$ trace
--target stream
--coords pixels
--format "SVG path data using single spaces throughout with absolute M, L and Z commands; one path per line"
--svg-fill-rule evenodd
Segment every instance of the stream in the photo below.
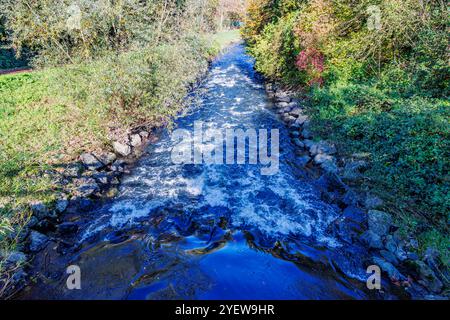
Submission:
M 379 296 L 366 288 L 366 253 L 362 247 L 342 243 L 328 231 L 330 223 L 340 215 L 340 209 L 323 201 L 313 181 L 295 165 L 295 146 L 291 143 L 288 130 L 274 112 L 264 90 L 263 81 L 253 68 L 253 60 L 246 54 L 243 44 L 235 44 L 214 60 L 207 76 L 193 94 L 192 107 L 176 121 L 176 127 L 192 131 L 195 121 L 202 121 L 205 127 L 226 129 L 247 128 L 279 129 L 280 137 L 279 171 L 273 175 L 262 175 L 260 164 L 228 165 L 202 164 L 174 164 L 171 160 L 172 141 L 169 132 L 163 133 L 157 142 L 148 146 L 146 152 L 123 179 L 117 196 L 80 215 L 80 228 L 71 241 L 78 250 L 55 250 L 35 261 L 44 275 L 21 295 L 22 299 L 373 299 Z M 81 290 L 68 290 L 66 286 L 66 268 L 70 265 L 78 265 L 81 271 Z

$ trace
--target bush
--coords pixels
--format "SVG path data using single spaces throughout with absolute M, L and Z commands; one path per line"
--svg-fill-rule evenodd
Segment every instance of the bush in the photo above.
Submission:
M 255 66 L 257 70 L 269 77 L 276 78 L 281 78 L 288 82 L 296 82 L 300 83 L 302 79 L 302 72 L 293 68 L 299 48 L 298 41 L 294 36 L 294 32 L 293 28 L 297 20 L 297 15 L 295 12 L 282 18 L 276 23 L 268 24 L 260 35 L 255 38 L 255 43 L 250 49 L 251 54 L 256 58 L 256 62 Z
M 182 41 L 164 44 L 156 47 L 152 46 L 116 55 L 112 54 L 104 57 L 94 63 L 84 63 L 70 66 L 68 72 L 60 75 L 59 83 L 66 91 L 68 101 L 72 100 L 93 108 L 102 107 L 105 118 L 109 120 L 108 126 L 116 128 L 127 128 L 131 126 L 148 125 L 160 125 L 167 122 L 178 113 L 188 89 L 189 84 L 195 82 L 197 75 L 207 69 L 207 61 L 211 44 L 204 39 L 188 37 Z

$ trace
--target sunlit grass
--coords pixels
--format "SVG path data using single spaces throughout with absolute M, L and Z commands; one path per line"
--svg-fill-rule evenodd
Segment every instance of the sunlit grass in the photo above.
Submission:
M 241 38 L 239 29 L 234 29 L 232 30 L 226 30 L 218 32 L 213 35 L 212 36 L 213 40 L 217 42 L 220 47 L 220 48 L 224 48 L 234 42 L 238 42 Z

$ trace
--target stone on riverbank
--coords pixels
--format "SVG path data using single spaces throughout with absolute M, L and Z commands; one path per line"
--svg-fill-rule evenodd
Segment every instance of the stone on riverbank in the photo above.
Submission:
M 30 244 L 29 248 L 31 252 L 37 252 L 43 249 L 47 243 L 49 239 L 48 237 L 38 232 L 33 230 L 30 234 Z
M 138 134 L 134 134 L 130 136 L 130 144 L 134 147 L 140 146 L 142 143 L 142 139 L 140 135 Z
M 131 147 L 128 145 L 116 141 L 114 142 L 113 143 L 113 147 L 116 153 L 120 154 L 121 155 L 126 157 L 127 156 L 131 154 Z
M 319 141 L 311 146 L 310 151 L 310 153 L 314 156 L 318 154 L 327 154 L 331 155 L 336 153 L 336 148 L 335 146 L 324 141 Z
M 104 164 L 92 154 L 90 153 L 83 153 L 80 157 L 80 159 L 85 167 L 90 170 L 98 170 L 104 166 Z
M 102 154 L 97 158 L 106 166 L 112 164 L 117 158 L 116 154 L 115 154 L 111 152 L 107 152 Z
M 369 248 L 378 249 L 382 249 L 383 247 L 382 241 L 380 236 L 370 230 L 367 230 L 362 234 L 361 239 Z
M 382 211 L 376 210 L 369 210 L 368 215 L 368 221 L 369 229 L 379 236 L 384 236 L 388 234 L 391 226 L 392 224 L 392 220 L 391 216 L 387 213 Z
M 387 261 L 380 257 L 373 257 L 373 260 L 374 264 L 378 265 L 382 270 L 386 272 L 391 279 L 395 281 L 402 281 L 406 280 L 406 277 L 400 273 L 398 269 L 391 263 Z

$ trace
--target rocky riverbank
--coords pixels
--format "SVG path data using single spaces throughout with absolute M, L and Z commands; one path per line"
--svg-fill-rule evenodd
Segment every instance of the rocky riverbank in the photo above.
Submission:
M 365 247 L 372 257 L 372 261 L 368 262 L 379 266 L 383 272 L 395 286 L 403 286 L 413 299 L 446 299 L 450 298 L 448 268 L 440 261 L 436 249 L 428 248 L 423 256 L 418 254 L 418 243 L 413 235 L 403 236 L 399 231 L 399 227 L 391 213 L 380 210 L 383 206 L 383 201 L 370 193 L 370 190 L 362 192 L 356 188 L 359 180 L 364 178 L 364 172 L 370 164 L 368 160 L 368 155 L 362 154 L 355 154 L 349 159 L 342 156 L 332 142 L 317 140 L 313 136 L 309 119 L 306 108 L 297 97 L 297 93 L 284 88 L 280 85 L 267 81 L 266 86 L 267 95 L 274 101 L 275 111 L 285 123 L 289 130 L 292 142 L 297 146 L 295 165 L 302 168 L 315 178 L 324 200 L 337 206 L 343 210 L 340 217 L 331 224 L 329 232 L 343 241 L 351 245 L 356 243 Z
M 147 144 L 153 142 L 157 139 L 156 130 L 142 127 L 131 131 L 119 140 L 112 141 L 112 151 L 104 151 L 81 154 L 77 162 L 67 164 L 56 170 L 48 173 L 62 190 L 59 194 L 57 200 L 51 203 L 35 202 L 30 203 L 28 208 L 32 213 L 30 219 L 20 232 L 10 236 L 12 240 L 16 239 L 18 243 L 14 251 L 2 253 L 4 262 L 0 294 L 1 298 L 7 298 L 24 287 L 29 279 L 27 270 L 35 254 L 44 249 L 50 241 L 64 244 L 64 238 L 68 235 L 76 232 L 78 228 L 76 223 L 64 221 L 64 215 L 71 212 L 86 211 L 102 199 L 114 197 L 118 190 L 122 175 L 128 172 L 130 167 L 143 153 Z

